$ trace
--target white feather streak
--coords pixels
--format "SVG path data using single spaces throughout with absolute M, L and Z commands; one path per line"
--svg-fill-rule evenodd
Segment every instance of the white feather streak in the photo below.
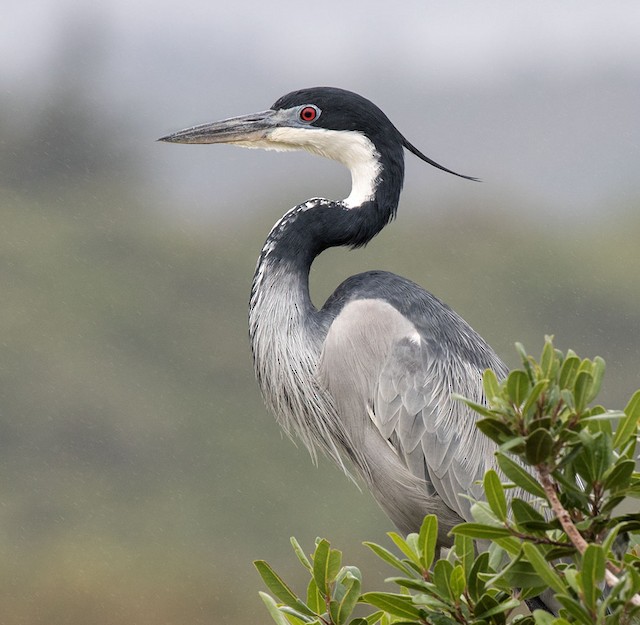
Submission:
M 372 142 L 363 134 L 357 131 L 340 131 L 317 128 L 277 128 L 269 133 L 267 139 L 251 147 L 261 147 L 274 150 L 305 150 L 317 155 L 334 160 L 342 164 L 350 170 L 352 181 L 351 194 L 343 201 L 348 208 L 355 208 L 372 199 L 374 195 L 381 170 L 380 156 Z

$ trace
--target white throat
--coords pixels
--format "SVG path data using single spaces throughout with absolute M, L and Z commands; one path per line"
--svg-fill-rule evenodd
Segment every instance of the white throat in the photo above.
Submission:
M 351 193 L 343 202 L 349 208 L 355 208 L 372 199 L 375 193 L 381 171 L 380 156 L 374 145 L 365 135 L 358 131 L 340 131 L 317 128 L 277 128 L 269 133 L 267 140 L 251 147 L 260 147 L 273 150 L 298 150 L 303 149 L 320 156 L 340 162 L 350 170 L 352 181 Z

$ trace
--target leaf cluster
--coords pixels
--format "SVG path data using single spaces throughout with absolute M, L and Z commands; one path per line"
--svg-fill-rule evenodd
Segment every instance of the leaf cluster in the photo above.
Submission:
M 482 432 L 498 444 L 497 462 L 502 472 L 528 499 L 539 498 L 548 505 L 548 496 L 541 482 L 547 479 L 586 540 L 602 542 L 606 533 L 617 527 L 619 532 L 637 531 L 640 527 L 640 515 L 614 516 L 615 509 L 627 498 L 640 498 L 640 475 L 635 470 L 638 424 L 640 420 L 640 390 L 635 393 L 623 411 L 607 410 L 601 406 L 591 404 L 599 392 L 606 363 L 600 358 L 581 360 L 572 350 L 565 354 L 554 348 L 552 339 L 547 337 L 539 361 L 529 356 L 521 345 L 517 345 L 524 367 L 511 372 L 505 380 L 499 381 L 493 371 L 487 370 L 482 378 L 487 406 L 465 401 L 483 416 L 477 423 Z M 539 521 L 532 518 L 528 528 L 542 529 Z M 519 510 L 513 511 L 516 520 L 523 516 L 522 504 L 517 504 Z M 492 510 L 498 506 L 494 498 Z M 617 422 L 615 433 L 612 425 Z
M 419 533 L 402 537 L 393 531 L 389 535 L 401 556 L 375 543 L 365 543 L 377 556 L 401 574 L 387 579 L 398 586 L 397 592 L 366 592 L 360 595 L 361 573 L 355 566 L 341 566 L 341 552 L 331 548 L 326 540 L 317 538 L 314 553 L 307 557 L 293 537 L 292 544 L 300 562 L 311 575 L 305 598 L 298 597 L 264 560 L 253 563 L 276 600 L 263 592 L 261 596 L 277 625 L 367 625 L 399 623 L 417 623 L 439 625 L 466 623 L 477 625 L 504 625 L 508 614 L 520 605 L 520 600 L 511 596 L 511 589 L 502 589 L 490 581 L 497 575 L 495 558 L 487 552 L 476 555 L 473 539 L 463 535 L 456 536 L 453 548 L 446 559 L 436 559 L 437 519 L 431 514 L 425 518 Z M 356 605 L 360 603 L 364 616 L 353 616 Z
M 266 593 L 259 594 L 278 625 L 301 625 L 305 624 L 320 625 L 344 625 L 348 623 L 352 625 L 371 625 L 375 622 L 360 618 L 352 618 L 353 611 L 360 597 L 361 581 L 361 572 L 355 566 L 342 566 L 342 553 L 332 548 L 326 539 L 316 539 L 314 553 L 307 557 L 295 538 L 291 538 L 291 543 L 299 561 L 310 575 L 305 598 L 300 598 L 294 592 L 265 561 L 259 560 L 254 563 L 264 582 L 279 602 Z
M 397 585 L 397 592 L 361 592 L 362 577 L 358 568 L 341 565 L 341 555 L 324 540 L 317 540 L 314 553 L 308 558 L 292 538 L 297 557 L 311 575 L 305 599 L 299 598 L 264 561 L 255 564 L 277 601 L 268 595 L 261 595 L 278 625 L 367 625 L 399 623 L 430 625 L 503 625 L 508 621 L 522 625 L 613 624 L 629 625 L 640 622 L 640 548 L 636 534 L 640 528 L 640 513 L 619 513 L 619 503 L 640 496 L 640 475 L 634 468 L 640 418 L 640 391 L 636 392 L 623 411 L 610 411 L 593 404 L 603 379 L 604 360 L 579 359 L 571 350 L 565 356 L 548 337 L 538 361 L 518 346 L 524 366 L 500 381 L 492 371 L 485 372 L 483 380 L 487 405 L 479 405 L 461 398 L 482 415 L 477 426 L 498 445 L 496 470 L 490 469 L 483 478 L 485 500 L 475 502 L 471 509 L 474 521 L 453 527 L 454 546 L 444 558 L 437 551 L 437 518 L 427 515 L 418 533 L 403 537 L 393 532 L 389 535 L 400 555 L 378 544 L 364 543 L 397 573 L 387 580 Z M 522 601 L 551 593 L 554 613 L 536 609 L 530 616 L 512 614 Z M 353 616 L 358 603 L 365 616 Z

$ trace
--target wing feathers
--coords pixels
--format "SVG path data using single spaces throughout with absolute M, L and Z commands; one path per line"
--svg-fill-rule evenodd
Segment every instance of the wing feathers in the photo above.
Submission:
M 462 517 L 470 520 L 470 503 L 463 495 L 480 498 L 483 490 L 475 483 L 494 462 L 492 445 L 475 427 L 475 417 L 465 405 L 452 399 L 452 391 L 482 402 L 482 370 L 459 355 L 448 352 L 441 342 L 435 345 L 432 337 L 421 335 L 413 324 L 389 303 L 379 300 L 355 300 L 345 306 L 333 323 L 327 335 L 320 362 L 319 375 L 331 395 L 354 440 L 361 440 L 361 429 L 374 427 L 380 436 L 390 444 L 408 471 L 424 482 L 424 494 L 437 493 L 447 506 Z M 498 369 L 503 365 L 495 358 Z

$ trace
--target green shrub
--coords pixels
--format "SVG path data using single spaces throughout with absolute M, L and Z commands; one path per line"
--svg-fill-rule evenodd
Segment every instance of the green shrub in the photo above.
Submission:
M 395 623 L 430 625 L 503 625 L 509 619 L 522 625 L 565 625 L 569 623 L 625 625 L 640 622 L 640 546 L 635 535 L 640 529 L 640 513 L 620 512 L 620 504 L 631 498 L 640 498 L 640 476 L 634 464 L 640 419 L 640 390 L 635 393 L 623 411 L 609 411 L 593 403 L 599 391 L 605 368 L 603 359 L 580 359 L 571 351 L 563 355 L 548 337 L 538 361 L 517 346 L 524 365 L 501 382 L 489 369 L 484 375 L 485 407 L 459 397 L 480 414 L 478 428 L 498 445 L 497 459 L 502 475 L 491 469 L 484 477 L 485 501 L 475 502 L 471 511 L 475 520 L 453 528 L 454 545 L 445 558 L 436 553 L 437 518 L 426 516 L 419 533 L 403 537 L 393 532 L 389 534 L 398 554 L 378 544 L 364 543 L 397 573 L 387 580 L 397 586 L 397 592 L 362 592 L 362 575 L 356 567 L 342 566 L 341 553 L 319 538 L 309 558 L 293 538 L 294 551 L 310 577 L 305 597 L 298 597 L 264 560 L 254 563 L 272 595 L 260 594 L 277 625 L 388 625 Z M 522 602 L 551 589 L 558 606 L 558 617 L 539 609 L 531 615 L 511 615 Z M 483 541 L 480 553 L 475 549 L 477 540 Z

